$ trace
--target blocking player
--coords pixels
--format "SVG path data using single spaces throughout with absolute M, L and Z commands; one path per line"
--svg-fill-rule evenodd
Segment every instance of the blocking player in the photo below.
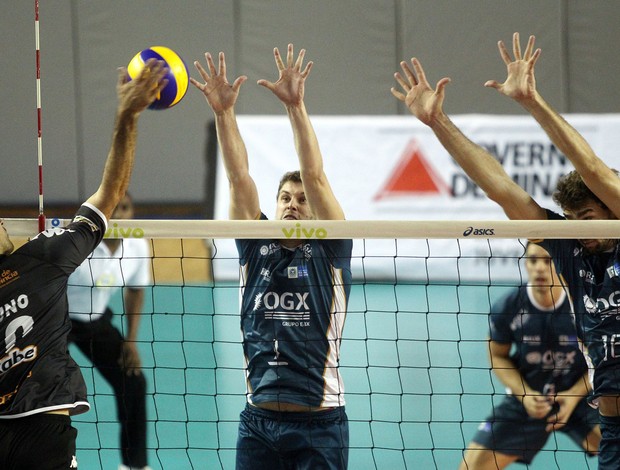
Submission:
M 541 53 L 541 49 L 534 49 L 535 38 L 531 36 L 522 55 L 518 32 L 513 35 L 513 60 L 503 43 L 499 42 L 500 54 L 507 67 L 508 75 L 505 82 L 488 81 L 486 85 L 515 100 L 531 113 L 555 144 L 571 161 L 576 169 L 560 180 L 553 197 L 563 212 L 563 216 L 544 209 L 525 191 L 512 180 L 493 156 L 464 136 L 443 111 L 442 107 L 448 78 L 441 79 L 434 90 L 430 87 L 420 62 L 412 58 L 413 71 L 405 61 L 401 63 L 404 75 L 397 73 L 395 77 L 403 91 L 392 89 L 392 93 L 405 103 L 415 116 L 430 127 L 443 145 L 467 173 L 490 198 L 499 204 L 511 219 L 537 220 L 556 219 L 589 220 L 611 220 L 620 217 L 620 178 L 593 151 L 583 137 L 546 103 L 537 90 L 533 68 Z M 620 253 L 617 239 L 549 240 L 539 241 L 553 258 L 556 268 L 569 290 L 574 306 L 578 332 L 587 348 L 587 354 L 594 370 L 592 404 L 599 407 L 601 434 L 599 453 L 599 469 L 620 469 L 620 352 L 617 339 L 620 335 L 620 325 L 617 320 L 620 291 Z
M 509 393 L 492 411 L 490 415 L 479 427 L 467 449 L 460 466 L 461 470 L 474 469 L 481 470 L 502 469 L 514 462 L 529 464 L 546 443 L 551 432 L 558 430 L 565 433 L 590 455 L 595 455 L 600 439 L 597 413 L 584 398 L 588 392 L 588 367 L 579 346 L 569 300 L 557 275 L 549 255 L 542 247 L 529 242 L 524 256 L 528 282 L 502 298 L 491 307 L 489 349 L 491 366 L 496 376 L 506 387 Z
M 348 461 L 348 422 L 344 407 L 344 388 L 338 367 L 339 351 L 351 282 L 350 264 L 352 240 L 271 240 L 237 240 L 242 286 L 241 315 L 247 384 L 247 406 L 241 414 L 237 446 L 237 469 L 266 469 L 304 468 L 345 469 Z M 276 47 L 274 54 L 279 76 L 275 83 L 260 79 L 257 83 L 272 91 L 285 107 L 293 129 L 300 170 L 286 173 L 281 180 L 277 193 L 275 218 L 281 220 L 344 219 L 344 214 L 324 173 L 322 155 L 303 100 L 305 82 L 312 66 L 311 61 L 302 69 L 304 50 L 294 59 L 293 46 L 289 44 L 285 63 Z M 204 94 L 215 116 L 219 142 L 230 187 L 230 219 L 266 219 L 260 208 L 256 186 L 250 175 L 247 152 L 237 126 L 234 108 L 241 84 L 248 78 L 241 76 L 230 85 L 227 81 L 224 53 L 219 54 L 219 70 L 215 66 L 212 57 L 206 53 L 207 69 L 194 62 L 204 82 L 190 80 Z
M 68 277 L 93 250 L 101 240 L 112 212 L 126 191 L 133 167 L 139 115 L 156 97 L 166 84 L 164 62 L 150 60 L 136 80 L 127 81 L 127 71 L 121 67 L 117 87 L 118 103 L 111 147 L 106 161 L 100 187 L 81 205 L 69 226 L 45 230 L 16 250 L 3 226 L 0 231 L 0 343 L 3 353 L 0 362 L 0 469 L 77 469 L 76 448 L 77 430 L 72 426 L 70 416 L 87 411 L 86 387 L 78 366 L 68 354 L 67 337 L 70 331 L 66 291 Z

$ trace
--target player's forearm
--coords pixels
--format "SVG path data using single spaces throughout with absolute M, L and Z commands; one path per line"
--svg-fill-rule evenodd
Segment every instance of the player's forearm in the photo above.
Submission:
M 587 396 L 591 389 L 589 379 L 588 372 L 581 377 L 568 389 L 564 391 L 557 393 L 563 395 L 571 397 L 577 397 L 580 399 Z
M 530 387 L 516 368 L 515 368 L 513 363 L 509 359 L 494 357 L 492 363 L 493 371 L 498 378 L 511 392 L 516 398 L 522 401 L 525 395 L 539 394 L 535 390 Z
M 430 126 L 440 142 L 466 173 L 481 189 L 491 197 L 501 187 L 504 179 L 509 179 L 500 163 L 494 157 L 481 147 L 473 142 L 461 132 L 448 116 L 443 115 Z
M 596 172 L 600 161 L 589 144 L 577 130 L 572 126 L 537 93 L 534 98 L 519 102 L 536 120 L 547 134 L 551 140 L 571 161 L 579 173 L 584 177 L 589 173 Z
M 323 162 L 317 137 L 306 110 L 303 102 L 298 105 L 292 106 L 287 106 L 287 112 L 293 132 L 295 146 L 299 161 L 300 169 L 304 183 L 309 182 L 309 178 L 320 178 L 323 174 Z
M 128 187 L 134 163 L 137 137 L 138 118 L 139 114 L 134 112 L 118 110 L 112 138 L 112 142 L 104 168 L 102 179 L 97 192 L 88 200 L 101 210 L 109 218 L 113 210 L 125 193 Z
M 215 116 L 218 141 L 222 153 L 223 163 L 229 180 L 232 184 L 239 178 L 245 177 L 249 172 L 249 167 L 247 151 L 239 130 L 234 109 L 231 108 L 221 113 L 217 113 Z

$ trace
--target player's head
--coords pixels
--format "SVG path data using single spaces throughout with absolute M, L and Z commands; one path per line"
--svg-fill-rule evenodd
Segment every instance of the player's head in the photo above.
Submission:
M 607 220 L 616 218 L 613 213 L 587 186 L 577 171 L 572 171 L 560 179 L 557 184 L 556 189 L 553 195 L 553 199 L 562 209 L 566 218 L 570 220 Z M 593 254 L 600 253 L 609 250 L 617 242 L 607 239 L 581 239 L 580 242 L 588 253 Z
M 277 196 L 276 219 L 281 220 L 307 220 L 312 218 L 312 214 L 306 199 L 304 189 L 299 171 L 292 171 L 284 174 L 281 179 L 278 188 Z
M 126 192 L 119 202 L 115 208 L 111 218 L 116 219 L 134 219 L 134 208 L 132 198 L 129 192 Z
M 528 284 L 534 288 L 548 288 L 551 286 L 559 286 L 561 283 L 556 272 L 555 267 L 549 254 L 544 248 L 534 243 L 528 242 L 525 255 L 525 265 L 528 277 Z
M 0 256 L 8 255 L 13 251 L 14 247 L 13 243 L 11 241 L 7 231 L 6 230 L 3 223 L 3 220 L 0 219 Z

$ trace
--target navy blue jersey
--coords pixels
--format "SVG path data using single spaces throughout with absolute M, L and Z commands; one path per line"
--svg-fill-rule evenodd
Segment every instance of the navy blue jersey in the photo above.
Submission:
M 576 330 L 568 299 L 565 294 L 557 307 L 546 309 L 536 303 L 528 286 L 521 286 L 497 302 L 492 308 L 490 318 L 490 340 L 502 343 L 510 343 L 514 345 L 509 357 L 526 382 L 535 390 L 543 394 L 553 394 L 570 388 L 587 372 L 587 364 L 579 347 Z
M 340 345 L 346 314 L 351 281 L 350 265 L 352 248 L 352 240 L 306 240 L 294 249 L 287 249 L 276 240 L 236 240 L 240 261 L 241 303 L 241 325 L 246 366 L 248 402 L 255 404 L 270 402 L 292 403 L 312 407 L 324 406 L 328 407 L 344 405 L 344 389 L 338 368 Z
M 609 381 L 604 390 L 597 388 L 597 374 L 607 367 L 620 368 L 620 254 L 618 245 L 609 253 L 592 255 L 587 253 L 577 240 L 557 239 L 547 239 L 537 242 L 549 252 L 553 259 L 558 273 L 563 279 L 569 289 L 574 309 L 578 332 L 587 348 L 587 353 L 595 370 L 595 394 L 620 392 L 620 383 L 616 380 Z M 564 219 L 559 215 L 547 210 L 549 219 Z
M 69 275 L 86 259 L 103 237 L 107 222 L 102 214 L 89 205 L 83 205 L 67 227 L 50 229 L 44 231 L 11 254 L 0 259 L 0 345 L 3 355 L 0 361 L 0 418 L 17 418 L 37 413 L 69 408 L 72 414 L 87 411 L 89 406 L 86 400 L 86 387 L 79 368 L 68 352 L 67 337 L 71 327 L 68 315 L 68 305 L 66 292 Z

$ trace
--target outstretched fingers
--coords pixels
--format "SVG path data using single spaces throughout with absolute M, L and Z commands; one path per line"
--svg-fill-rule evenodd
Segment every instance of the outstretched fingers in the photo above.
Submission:
M 217 74 L 218 75 L 222 75 L 220 76 L 226 77 L 226 65 L 224 52 L 220 52 L 218 57 L 219 61 L 219 70 Z M 210 70 L 212 70 L 212 74 L 215 74 L 215 69 L 212 59 L 210 65 Z
M 298 71 L 301 71 L 301 69 L 305 55 L 306 51 L 305 49 L 301 49 L 298 56 L 296 61 L 295 62 L 294 69 Z M 289 43 L 289 55 L 293 56 L 293 45 Z
M 403 72 L 407 78 L 408 81 L 410 85 L 409 89 L 410 88 L 418 84 L 418 81 L 414 73 L 411 69 L 406 61 L 401 61 L 400 65 Z M 413 57 L 411 61 L 413 65 L 414 60 Z
M 520 36 L 518 32 L 514 32 L 516 33 L 513 33 L 513 52 L 515 60 L 520 60 L 522 59 L 521 52 L 520 40 Z
M 535 43 L 535 37 L 534 35 L 530 35 L 528 41 L 523 59 L 527 61 L 531 59 L 533 54 Z
M 282 60 L 282 58 L 278 48 L 276 46 L 274 49 L 274 57 L 278 71 L 280 71 L 284 70 L 285 66 Z
M 247 76 L 240 76 L 233 82 L 232 87 L 233 91 L 238 92 L 239 89 L 242 84 L 247 80 Z
M 505 64 L 505 65 L 509 65 L 512 61 L 512 59 L 503 41 L 499 40 L 501 41 L 498 41 L 498 47 L 500 55 Z
M 451 79 L 447 77 L 443 77 L 445 78 L 440 79 L 437 84 L 436 86 L 435 93 L 438 95 L 443 96 L 446 85 L 451 82 Z

